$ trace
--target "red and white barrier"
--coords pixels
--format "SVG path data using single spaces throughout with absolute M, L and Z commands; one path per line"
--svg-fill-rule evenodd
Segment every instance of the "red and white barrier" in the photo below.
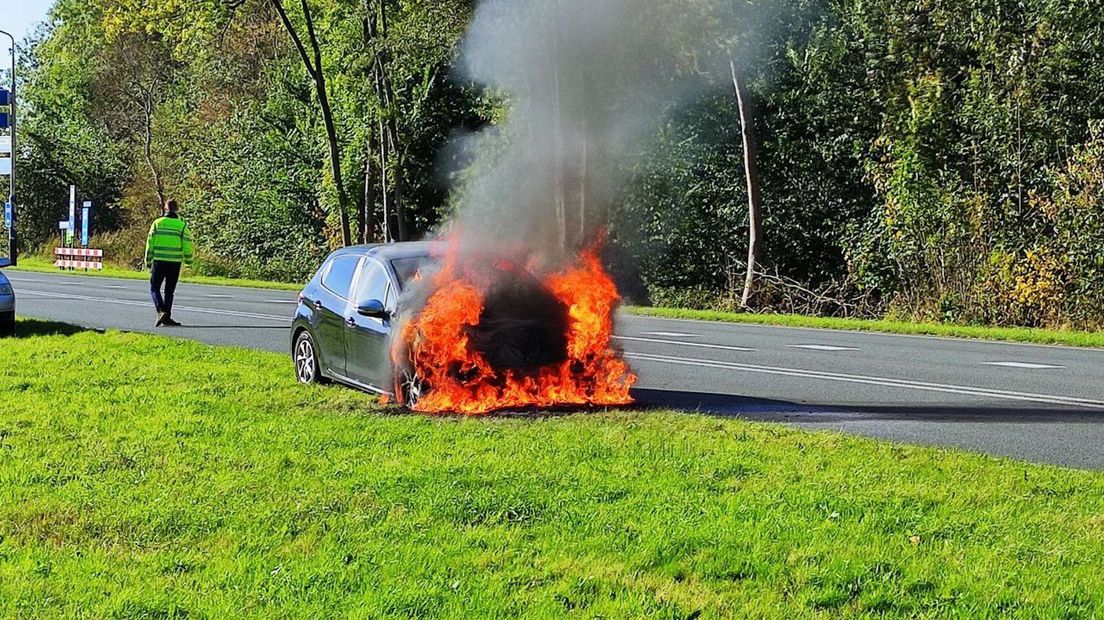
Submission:
M 105 251 L 98 249 L 74 248 L 62 248 L 58 247 L 54 252 L 56 259 L 54 265 L 59 268 L 102 270 L 103 266 L 102 259 Z
M 103 259 L 104 251 L 100 249 L 74 248 L 59 248 L 55 248 L 55 256 L 61 256 L 71 258 L 81 258 L 85 257 L 90 258 L 96 258 Z

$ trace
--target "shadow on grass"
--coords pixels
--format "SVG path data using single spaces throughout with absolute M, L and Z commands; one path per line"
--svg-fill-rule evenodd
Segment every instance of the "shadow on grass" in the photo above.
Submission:
M 23 339 L 41 336 L 70 336 L 87 332 L 103 333 L 103 330 L 95 330 L 65 323 L 34 319 L 20 319 L 16 324 L 14 338 Z

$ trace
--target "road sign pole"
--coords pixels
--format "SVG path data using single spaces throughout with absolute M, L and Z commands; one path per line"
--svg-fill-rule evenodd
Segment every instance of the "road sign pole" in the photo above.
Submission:
M 70 248 L 77 232 L 76 227 L 76 214 L 77 190 L 75 185 L 70 185 L 70 191 L 69 208 L 67 225 L 66 244 Z
M 17 226 L 18 202 L 16 196 L 16 161 L 18 152 L 17 147 L 17 121 L 16 106 L 17 76 L 16 72 L 17 64 L 17 45 L 14 35 L 0 29 L 0 34 L 7 36 L 11 41 L 11 75 L 10 104 L 11 166 L 9 180 L 9 196 L 8 201 L 12 204 L 11 225 L 8 229 L 9 255 L 11 265 L 16 267 L 18 259 L 18 241 Z

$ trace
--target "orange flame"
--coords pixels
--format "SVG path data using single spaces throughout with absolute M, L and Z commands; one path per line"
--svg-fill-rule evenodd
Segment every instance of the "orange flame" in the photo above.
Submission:
M 408 362 L 429 390 L 411 406 L 416 411 L 432 413 L 448 412 L 475 415 L 511 408 L 545 408 L 557 406 L 620 406 L 634 402 L 629 391 L 637 379 L 618 350 L 612 345 L 614 312 L 621 300 L 616 287 L 593 248 L 584 252 L 573 266 L 541 277 L 541 282 L 568 310 L 566 360 L 526 373 L 495 369 L 482 353 L 472 348 L 468 331 L 479 324 L 491 282 L 489 277 L 464 273 L 458 268 L 456 246 L 452 243 L 448 258 L 431 283 L 433 290 L 421 311 L 403 326 L 395 352 L 397 360 Z M 516 269 L 516 263 L 498 262 L 498 268 Z

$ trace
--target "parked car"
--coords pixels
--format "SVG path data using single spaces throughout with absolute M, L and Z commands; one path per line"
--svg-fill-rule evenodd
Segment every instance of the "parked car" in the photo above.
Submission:
M 401 389 L 402 402 L 410 403 L 418 398 L 416 379 L 404 375 L 405 369 L 392 369 L 390 342 L 393 317 L 397 316 L 402 293 L 415 274 L 432 260 L 433 242 L 410 242 L 384 245 L 350 247 L 336 251 L 327 258 L 312 279 L 300 293 L 291 332 L 292 355 L 297 379 L 304 383 L 322 383 L 332 381 L 376 393 L 394 395 Z
M 15 321 L 16 301 L 14 291 L 9 281 L 4 274 L 0 271 L 0 337 L 5 337 L 13 335 L 15 330 Z

